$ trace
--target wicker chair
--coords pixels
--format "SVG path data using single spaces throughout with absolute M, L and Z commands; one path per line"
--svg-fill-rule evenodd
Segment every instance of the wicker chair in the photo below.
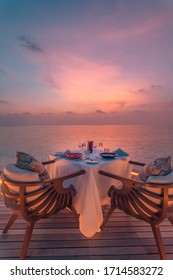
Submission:
M 134 218 L 146 221 L 151 226 L 154 236 L 157 247 L 160 255 L 160 259 L 167 259 L 167 258 L 162 238 L 159 225 L 164 219 L 168 218 L 173 226 L 173 183 L 169 182 L 170 183 L 166 182 L 166 176 L 164 176 L 164 183 L 157 183 L 157 176 L 154 175 L 153 182 L 147 183 L 140 181 L 123 177 L 100 170 L 99 173 L 102 175 L 118 180 L 119 186 L 111 186 L 108 191 L 108 195 L 110 198 L 110 207 L 107 213 L 101 226 L 102 229 L 106 223 L 115 209 L 118 208 Z M 145 164 L 136 162 L 130 161 L 131 164 L 143 166 Z M 173 178 L 173 170 L 170 175 L 166 175 Z
M 63 177 L 57 178 L 52 179 L 44 181 L 38 181 L 33 182 L 30 180 L 26 182 L 17 181 L 11 180 L 4 174 L 2 174 L 2 192 L 4 196 L 5 205 L 12 210 L 12 214 L 8 222 L 3 231 L 3 233 L 7 233 L 8 229 L 12 226 L 18 216 L 20 216 L 24 218 L 27 224 L 23 243 L 20 254 L 20 259 L 25 259 L 34 226 L 37 221 L 44 218 L 47 218 L 60 211 L 66 208 L 70 209 L 74 214 L 78 221 L 78 215 L 75 210 L 73 206 L 73 201 L 74 197 L 77 193 L 75 188 L 72 184 L 66 188 L 62 187 L 65 180 L 84 174 L 85 172 L 84 170 L 80 170 L 80 171 Z M 35 172 L 27 171 L 27 177 L 29 172 L 30 172 L 32 178 Z M 45 164 L 52 163 L 52 161 L 42 163 Z

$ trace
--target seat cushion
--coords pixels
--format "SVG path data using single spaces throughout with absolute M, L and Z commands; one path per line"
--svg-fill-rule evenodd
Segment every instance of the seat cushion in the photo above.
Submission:
M 145 182 L 146 182 L 147 178 L 151 176 L 164 176 L 168 175 L 171 171 L 172 170 L 171 163 L 171 158 L 170 156 L 168 157 L 158 158 L 153 161 L 148 163 L 143 167 L 139 173 L 139 179 Z
M 19 209 L 20 200 L 19 199 L 20 187 L 12 182 L 7 181 L 8 179 L 13 181 L 17 183 L 22 182 L 32 183 L 35 182 L 41 182 L 38 173 L 28 170 L 18 168 L 15 164 L 9 164 L 4 167 L 3 172 L 6 178 L 4 178 L 2 186 L 2 192 L 6 192 L 6 189 L 10 190 L 9 191 L 18 195 L 18 199 L 14 200 L 10 198 L 8 194 L 4 196 L 4 198 L 6 206 L 11 208 L 14 210 Z M 40 184 L 35 186 L 31 186 L 27 185 L 26 189 L 26 193 L 28 194 L 33 191 L 35 190 L 42 189 L 42 184 L 40 183 Z M 34 196 L 29 196 L 26 200 L 27 203 L 29 203 L 38 197 L 40 195 L 32 195 Z M 32 207 L 32 209 L 36 208 L 37 204 Z
M 5 166 L 3 170 L 3 173 L 7 179 L 17 182 L 40 182 L 40 179 L 38 173 L 28 170 L 21 169 L 19 168 L 14 164 L 9 164 Z M 19 187 L 8 182 L 8 187 L 13 191 L 19 193 Z M 32 189 L 28 186 L 26 189 L 28 191 L 34 190 L 40 188 L 40 186 L 33 186 Z
M 146 181 L 146 183 L 153 184 L 163 185 L 166 184 L 166 185 L 173 184 L 173 168 L 170 173 L 168 175 L 162 176 L 149 176 Z M 151 187 L 144 187 L 147 189 L 155 193 L 160 194 L 161 194 L 161 188 L 155 188 L 155 187 L 151 185 Z M 173 187 L 169 187 L 168 190 L 168 196 L 173 195 Z M 172 199 L 169 199 L 168 197 L 168 204 L 170 207 L 173 203 Z M 154 197 L 153 200 L 154 201 L 155 201 Z
M 40 180 L 46 180 L 50 179 L 49 175 L 43 164 L 32 156 L 26 153 L 22 152 L 17 152 L 16 157 L 17 157 L 16 166 L 21 169 L 32 171 L 38 173 Z
M 168 175 L 162 176 L 149 176 L 146 181 L 146 183 L 150 183 L 161 184 L 173 184 L 173 168 L 170 173 Z
M 6 177 L 11 180 L 21 182 L 31 182 L 40 181 L 40 179 L 38 173 L 28 170 L 19 168 L 14 164 L 8 164 L 8 165 L 4 167 L 3 172 Z

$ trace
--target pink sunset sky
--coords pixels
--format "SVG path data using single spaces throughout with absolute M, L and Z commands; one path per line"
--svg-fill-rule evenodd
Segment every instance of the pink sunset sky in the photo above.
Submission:
M 172 115 L 173 109 L 173 1 L 169 0 L 90 0 L 86 1 L 74 0 L 32 0 L 28 1 L 16 0 L 0 0 L 0 125 L 53 124 L 133 124 L 156 123 L 173 123 Z

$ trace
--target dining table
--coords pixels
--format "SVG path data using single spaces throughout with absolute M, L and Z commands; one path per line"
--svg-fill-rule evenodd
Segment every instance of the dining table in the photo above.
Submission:
M 54 159 L 54 163 L 47 166 L 47 169 L 51 178 L 65 176 L 74 172 L 76 172 L 82 169 L 85 170 L 85 174 L 81 176 L 76 177 L 69 179 L 64 182 L 64 188 L 72 184 L 74 185 L 77 191 L 77 194 L 74 199 L 74 207 L 76 211 L 79 215 L 79 228 L 81 233 L 86 237 L 90 238 L 96 234 L 96 233 L 101 231 L 100 227 L 103 221 L 103 214 L 102 207 L 110 204 L 110 199 L 107 194 L 108 189 L 111 185 L 120 186 L 120 181 L 100 175 L 98 170 L 102 170 L 122 176 L 129 177 L 131 172 L 131 165 L 129 164 L 130 156 L 122 157 L 116 156 L 112 158 L 102 158 L 100 155 L 102 151 L 95 150 L 90 156 L 88 161 L 84 156 L 78 159 L 68 158 L 66 156 L 62 157 L 58 157 L 54 154 L 49 155 L 49 160 Z M 82 152 L 80 151 L 74 151 L 77 152 Z

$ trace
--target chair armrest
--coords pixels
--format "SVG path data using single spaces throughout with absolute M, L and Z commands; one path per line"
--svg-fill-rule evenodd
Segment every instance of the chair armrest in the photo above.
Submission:
M 50 160 L 42 162 L 43 165 L 47 165 L 55 162 L 55 160 Z
M 141 181 L 123 177 L 118 175 L 107 172 L 103 171 L 105 170 L 100 170 L 99 173 L 100 174 L 105 176 L 111 178 L 118 180 L 122 182 L 124 186 L 131 186 L 138 185 L 138 187 L 140 186 L 144 187 L 161 188 L 163 189 L 167 187 L 169 190 L 169 188 L 173 188 L 173 184 L 171 183 L 159 183 L 155 182 L 151 183 Z
M 58 178 L 62 180 L 60 181 L 62 181 L 75 177 L 85 174 L 87 172 L 84 170 L 80 170 L 80 171 L 73 173 L 70 174 L 65 176 L 60 177 Z
M 129 164 L 131 164 L 139 166 L 144 166 L 146 164 L 144 163 L 139 162 L 131 160 L 130 159 Z
M 112 173 L 106 172 L 103 170 L 99 170 L 99 174 L 103 175 L 107 177 L 115 179 L 121 181 L 122 183 L 126 183 L 137 184 L 137 183 L 144 186 L 144 185 L 148 185 L 147 184 L 141 181 L 128 178 L 123 177 Z
M 57 177 L 50 179 L 42 181 L 31 182 L 17 181 L 9 180 L 11 179 L 7 178 L 5 174 L 2 174 L 2 181 L 5 181 L 10 183 L 15 186 L 26 186 L 24 187 L 30 186 L 28 187 L 34 186 L 38 186 L 43 185 L 56 181 L 61 181 L 61 183 L 65 180 L 78 176 L 83 175 L 81 174 L 85 174 L 85 170 L 80 170 L 80 171 L 73 173 L 70 174 L 65 176 L 59 177 Z

